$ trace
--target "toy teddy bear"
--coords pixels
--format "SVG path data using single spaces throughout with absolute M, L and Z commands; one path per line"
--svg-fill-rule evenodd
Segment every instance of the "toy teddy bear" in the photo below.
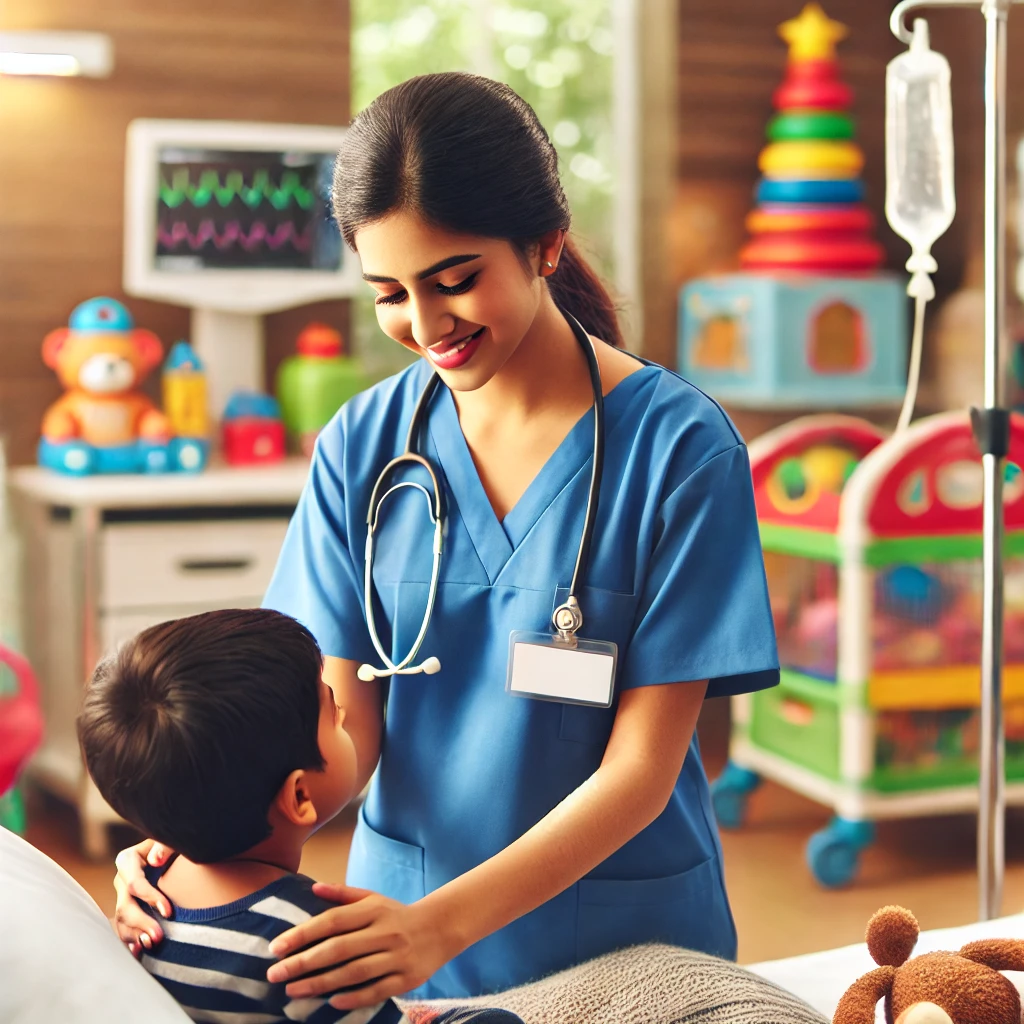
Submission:
M 1021 1024 L 1021 1003 L 1017 989 L 1000 971 L 1024 971 L 1024 940 L 982 940 L 967 944 L 958 952 L 933 952 L 910 959 L 919 934 L 919 926 L 912 913 L 902 907 L 888 906 L 878 911 L 867 925 L 867 947 L 878 968 L 857 980 L 844 995 L 833 1017 L 833 1024 L 873 1024 L 877 1002 L 884 997 L 886 1024 Z
M 197 445 L 178 442 L 172 435 L 170 422 L 138 388 L 148 373 L 160 364 L 163 345 L 153 333 L 135 327 L 130 313 L 119 301 L 101 296 L 84 302 L 73 310 L 67 327 L 51 331 L 43 341 L 42 361 L 56 372 L 67 392 L 47 410 L 43 420 L 39 463 L 61 472 L 77 475 L 124 472 L 159 472 L 180 469 L 202 469 L 206 453 Z

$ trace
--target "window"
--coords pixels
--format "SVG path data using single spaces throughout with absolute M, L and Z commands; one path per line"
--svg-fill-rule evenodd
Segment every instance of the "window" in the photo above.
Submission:
M 613 278 L 612 234 L 615 160 L 612 118 L 613 58 L 612 0 L 544 0 L 544 4 L 482 0 L 352 0 L 352 61 L 353 113 L 363 109 L 376 95 L 416 74 L 462 69 L 506 82 L 533 106 L 558 150 L 561 175 L 573 215 L 573 234 L 586 257 L 608 282 Z M 356 349 L 374 370 L 389 372 L 404 364 L 409 356 L 379 333 L 369 292 L 353 304 L 353 328 Z

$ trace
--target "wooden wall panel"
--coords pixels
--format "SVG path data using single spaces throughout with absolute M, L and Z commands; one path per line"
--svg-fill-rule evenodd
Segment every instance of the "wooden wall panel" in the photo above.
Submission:
M 343 124 L 350 118 L 348 0 L 177 0 L 173 4 L 143 0 L 7 0 L 0 14 L 0 29 L 94 30 L 110 33 L 115 47 L 115 73 L 107 80 L 0 78 L 0 346 L 0 435 L 7 435 L 13 461 L 31 461 L 41 413 L 60 391 L 54 376 L 40 363 L 39 348 L 45 332 L 64 323 L 75 304 L 98 293 L 120 298 L 124 139 L 127 122 L 137 117 L 224 119 Z M 312 315 L 347 328 L 347 303 L 336 302 L 268 317 L 268 367 L 270 371 L 293 344 L 297 328 Z M 188 334 L 188 311 L 174 306 L 127 299 L 138 323 L 156 331 L 167 344 Z
M 778 24 L 798 14 L 803 0 L 679 0 L 678 43 L 678 114 L 677 185 L 669 225 L 672 276 L 676 285 L 708 271 L 733 269 L 746 236 L 743 220 L 753 204 L 753 190 L 758 179 L 757 156 L 765 141 L 765 128 L 773 112 L 770 98 L 784 76 L 787 50 L 775 32 Z M 936 244 L 938 303 L 965 282 L 976 283 L 981 256 L 983 180 L 983 96 L 984 24 L 979 12 L 967 10 L 927 10 L 934 48 L 946 55 L 952 67 L 958 215 L 948 233 Z M 887 19 L 893 4 L 860 0 L 823 0 L 825 12 L 851 29 L 838 51 L 843 77 L 854 88 L 857 139 L 865 152 L 868 202 L 878 221 L 877 236 L 886 248 L 888 267 L 900 270 L 909 254 L 906 243 L 890 230 L 884 218 L 885 171 L 884 156 L 885 69 L 889 60 L 904 48 L 890 33 Z M 1010 17 L 1008 134 L 1013 146 L 1024 130 L 1024 67 L 1012 57 L 1024 44 L 1024 16 Z M 736 413 L 737 423 L 751 436 L 793 415 Z M 925 351 L 925 384 L 933 371 Z M 1016 260 L 1016 243 L 1010 241 L 1011 260 Z
M 707 266 L 729 263 L 743 239 L 742 214 L 752 206 L 752 192 L 758 178 L 757 155 L 765 142 L 764 131 L 773 112 L 771 98 L 785 71 L 786 47 L 776 35 L 776 25 L 799 12 L 800 0 L 760 0 L 756 5 L 742 0 L 680 0 L 679 61 L 678 205 L 685 223 L 700 217 L 695 208 L 725 236 L 722 244 L 677 241 L 676 269 L 681 279 L 703 271 Z M 940 288 L 959 285 L 980 206 L 980 186 L 983 158 L 981 77 L 984 41 L 983 20 L 975 11 L 927 11 L 934 46 L 948 57 L 953 70 L 959 216 L 936 250 L 940 265 Z M 887 249 L 890 265 L 900 267 L 906 258 L 906 245 L 884 223 L 884 108 L 886 63 L 903 48 L 888 30 L 888 4 L 848 0 L 831 0 L 823 5 L 830 16 L 846 24 L 851 31 L 838 50 L 844 79 L 854 88 L 857 139 L 865 152 L 868 201 L 879 220 L 878 236 Z M 1021 114 L 1013 104 L 1010 129 L 1020 125 Z M 1019 25 L 1010 40 L 1024 41 L 1024 25 Z

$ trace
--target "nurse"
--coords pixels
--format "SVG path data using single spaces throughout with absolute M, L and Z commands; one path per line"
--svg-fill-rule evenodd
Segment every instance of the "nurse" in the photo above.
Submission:
M 694 729 L 704 699 L 767 688 L 778 680 L 778 665 L 745 445 L 720 407 L 676 375 L 624 353 L 611 299 L 567 236 L 570 218 L 553 147 L 532 109 L 508 87 L 477 76 L 452 73 L 417 77 L 383 94 L 354 120 L 337 161 L 332 198 L 344 238 L 359 256 L 383 332 L 419 358 L 410 368 L 349 402 L 323 432 L 265 603 L 307 624 L 327 656 L 325 675 L 344 707 L 368 793 L 354 834 L 346 885 L 318 889 L 341 905 L 287 932 L 269 979 L 292 979 L 288 992 L 305 998 L 357 986 L 331 1002 L 348 1009 L 406 992 L 418 997 L 471 997 L 515 986 L 622 946 L 660 940 L 732 959 L 737 939 L 724 884 L 722 856 Z M 425 406 L 412 448 L 434 468 L 443 499 L 443 545 L 433 606 L 413 668 L 435 658 L 440 670 L 371 678 L 364 666 L 385 667 L 373 644 L 363 603 L 368 508 L 378 475 L 405 447 L 415 408 L 433 377 L 440 383 Z M 610 707 L 569 703 L 553 677 L 554 700 L 509 693 L 510 634 L 522 630 L 552 635 L 552 613 L 566 602 L 586 521 L 595 450 L 595 392 L 587 350 L 596 355 L 605 449 L 590 547 L 575 593 L 584 620 L 578 636 L 618 648 Z M 434 531 L 422 492 L 405 487 L 384 500 L 375 532 L 370 609 L 383 652 L 398 664 L 415 645 L 431 595 Z M 136 853 L 119 859 L 119 924 L 135 920 L 126 882 L 142 895 Z M 431 488 L 428 473 L 415 466 L 396 475 Z

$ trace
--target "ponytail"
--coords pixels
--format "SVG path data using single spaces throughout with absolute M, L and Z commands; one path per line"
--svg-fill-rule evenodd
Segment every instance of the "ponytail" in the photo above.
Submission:
M 559 308 L 575 317 L 589 334 L 619 348 L 624 346 L 613 300 L 600 279 L 579 252 L 568 234 L 565 239 L 557 270 L 547 280 L 552 297 Z
M 542 236 L 554 230 L 569 231 L 570 211 L 558 174 L 558 154 L 532 108 L 507 85 L 460 71 L 417 76 L 381 94 L 357 116 L 345 137 L 336 162 L 332 192 L 335 216 L 346 242 L 352 249 L 358 227 L 378 220 L 394 210 L 407 209 L 420 213 L 427 221 L 452 232 L 508 240 L 523 257 Z M 597 276 L 567 236 L 557 271 L 547 279 L 555 303 L 575 317 L 589 333 L 619 348 L 623 343 L 612 300 Z

